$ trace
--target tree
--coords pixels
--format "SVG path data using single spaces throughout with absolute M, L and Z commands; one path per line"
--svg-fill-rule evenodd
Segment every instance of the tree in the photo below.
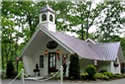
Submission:
M 93 65 L 88 65 L 86 69 L 85 70 L 88 74 L 88 79 L 94 80 L 95 79 L 94 76 L 96 73 L 96 67 Z
M 59 2 L 52 4 L 53 9 L 56 11 L 56 20 L 57 30 L 60 31 L 69 31 L 68 28 L 68 23 L 67 25 L 68 19 L 68 14 L 72 5 L 72 2 L 70 1 L 62 1 L 60 2 Z
M 99 19 L 98 24 L 98 28 L 99 26 L 97 33 L 96 31 L 97 35 L 97 38 L 100 38 L 101 41 L 108 41 L 112 39 L 112 36 L 118 35 L 122 33 L 122 31 L 121 31 L 123 28 L 122 19 L 120 15 L 121 15 L 121 13 L 125 12 L 123 7 L 120 1 L 119 0 L 115 1 L 107 1 L 105 2 L 106 6 L 106 7 L 103 11 L 99 18 L 102 18 L 100 19 Z
M 2 27 L 2 37 L 1 35 L 2 42 L 1 40 L 2 47 L 1 45 L 2 49 L 2 68 L 3 70 L 7 69 L 6 66 L 8 61 L 12 61 L 13 62 L 15 61 L 17 56 L 19 56 L 21 48 L 20 50 L 19 46 L 20 45 L 19 42 L 22 37 L 23 37 L 23 33 L 19 30 L 21 29 L 20 26 L 21 28 L 20 24 L 21 22 L 19 18 L 22 16 L 18 14 L 22 13 L 19 11 L 21 10 L 19 4 L 16 3 L 18 2 L 13 2 L 3 1 L 2 4 L 3 4 L 2 7 L 2 19 L 1 23 Z M 19 27 L 18 28 L 18 29 L 15 28 Z M 2 75 L 4 75 L 3 73 Z
M 80 69 L 79 58 L 77 54 L 73 54 L 75 55 L 71 55 L 70 60 L 69 73 L 69 78 L 72 79 L 79 79 L 80 77 Z
M 4 70 L 4 67 L 8 60 L 12 60 L 14 57 L 14 50 L 12 49 L 15 45 L 15 42 L 13 41 L 14 37 L 12 37 L 12 33 L 16 32 L 13 30 L 14 23 L 12 22 L 14 21 L 11 21 L 4 17 L 2 17 L 2 23 L 1 24 L 3 28 L 2 29 L 2 37 L 1 35 L 2 41 L 1 40 L 2 47 L 1 45 L 2 49 L 2 67 Z M 8 56 L 12 55 L 11 58 Z
M 74 6 L 69 10 L 71 10 L 71 14 L 69 15 L 70 29 L 71 27 L 70 31 L 71 29 L 71 33 L 72 31 L 77 33 L 81 39 L 85 40 L 85 39 L 89 38 L 89 30 L 91 27 L 92 26 L 96 23 L 96 19 L 105 7 L 105 6 L 102 2 L 100 5 L 100 3 L 95 6 L 97 7 L 93 8 L 92 4 L 93 6 L 93 2 L 91 1 L 78 1 L 78 3 L 75 3 L 71 6 Z M 77 26 L 79 25 L 81 26 L 80 29 L 74 29 L 76 30 L 72 29 L 72 26 Z
M 9 78 L 14 78 L 16 75 L 14 68 L 14 66 L 12 62 L 13 61 L 8 61 L 7 64 L 6 77 Z

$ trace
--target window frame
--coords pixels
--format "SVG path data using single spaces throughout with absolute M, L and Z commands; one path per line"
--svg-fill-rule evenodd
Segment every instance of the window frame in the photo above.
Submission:
M 42 21 L 46 21 L 47 19 L 47 15 L 45 14 L 43 14 L 41 15 Z
M 54 18 L 52 14 L 49 15 L 49 19 L 52 23 Z

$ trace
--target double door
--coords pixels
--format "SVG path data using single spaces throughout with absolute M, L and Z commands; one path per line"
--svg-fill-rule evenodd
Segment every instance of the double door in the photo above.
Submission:
M 57 56 L 56 52 L 51 52 L 49 53 L 48 54 L 48 73 L 50 74 L 52 72 L 56 72 L 57 71 L 56 66 L 56 54 Z

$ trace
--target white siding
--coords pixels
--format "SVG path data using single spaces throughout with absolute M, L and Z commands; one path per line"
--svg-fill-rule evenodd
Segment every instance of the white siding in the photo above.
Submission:
M 32 57 L 28 56 L 23 56 L 24 68 L 27 75 L 29 75 L 33 76 L 34 74 L 33 75 L 34 63 Z

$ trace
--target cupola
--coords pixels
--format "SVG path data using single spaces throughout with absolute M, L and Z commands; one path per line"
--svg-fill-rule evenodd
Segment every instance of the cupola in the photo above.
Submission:
M 50 31 L 56 32 L 56 28 L 55 19 L 55 11 L 50 7 L 49 6 L 48 4 L 40 10 L 39 23 L 49 30 Z

